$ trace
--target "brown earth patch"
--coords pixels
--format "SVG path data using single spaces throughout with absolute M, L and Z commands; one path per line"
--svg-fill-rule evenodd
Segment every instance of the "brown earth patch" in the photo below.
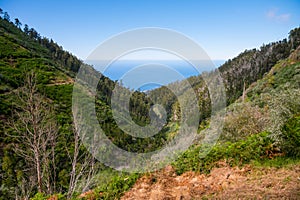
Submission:
M 193 172 L 187 172 L 177 177 L 174 170 L 171 166 L 168 166 L 162 171 L 141 177 L 135 184 L 131 190 L 125 193 L 121 200 L 137 200 L 141 199 L 148 200 L 175 200 L 210 199 L 300 199 L 300 164 L 287 168 L 272 168 L 252 167 L 248 165 L 241 168 L 235 167 L 230 167 L 224 163 L 220 163 L 219 168 L 214 168 L 210 174 L 206 175 Z

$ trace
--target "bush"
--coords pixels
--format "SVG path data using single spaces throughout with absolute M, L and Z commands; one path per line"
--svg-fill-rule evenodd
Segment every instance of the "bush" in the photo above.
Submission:
M 232 107 L 226 115 L 223 130 L 221 137 L 222 140 L 234 142 L 244 139 L 250 135 L 257 134 L 265 130 L 268 126 L 270 122 L 269 117 L 267 111 L 257 106 L 252 105 L 248 102 L 241 103 L 236 103 L 231 106 Z
M 210 151 L 205 157 L 201 158 L 200 155 L 201 151 L 205 151 L 205 145 L 194 147 L 180 155 L 179 157 L 173 164 L 178 174 L 181 174 L 187 171 L 198 171 L 202 172 L 207 173 L 214 167 L 215 167 L 217 162 L 221 160 L 225 160 L 232 166 L 240 165 L 248 163 L 253 160 L 259 160 L 263 159 L 268 156 L 266 152 L 272 151 L 273 147 L 273 140 L 269 136 L 269 132 L 263 132 L 258 134 L 252 135 L 243 140 L 236 142 L 228 142 L 224 144 L 219 144 L 213 147 Z
M 141 175 L 137 174 L 132 173 L 134 174 L 124 175 L 117 175 L 113 178 L 111 182 L 106 185 L 104 185 L 97 189 L 96 193 L 99 194 L 101 194 L 99 198 L 100 199 L 110 200 L 119 199 L 122 195 L 123 193 L 127 191 L 133 186 L 136 181 L 140 176 Z
M 281 147 L 282 151 L 287 155 L 285 156 L 294 157 L 300 157 L 300 115 L 291 118 L 283 125 L 282 130 L 282 136 Z

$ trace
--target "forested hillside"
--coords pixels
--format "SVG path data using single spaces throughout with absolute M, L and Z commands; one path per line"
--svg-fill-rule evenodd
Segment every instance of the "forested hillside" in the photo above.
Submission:
M 15 198 L 32 196 L 37 192 L 48 194 L 61 192 L 70 197 L 75 191 L 80 192 L 86 190 L 94 185 L 95 181 L 89 180 L 98 172 L 104 169 L 108 169 L 89 156 L 79 139 L 74 130 L 71 109 L 74 78 L 82 62 L 70 53 L 65 51 L 50 39 L 43 37 L 35 30 L 26 25 L 21 29 L 21 22 L 17 20 L 14 24 L 6 17 L 0 18 L 0 96 L 1 102 L 0 106 L 1 128 L 0 146 L 1 180 L 1 198 Z M 143 140 L 135 142 L 128 142 L 132 137 L 128 138 L 117 126 L 113 119 L 109 105 L 111 92 L 116 84 L 103 75 L 99 81 L 96 107 L 99 112 L 99 123 L 114 143 L 124 148 L 134 151 L 148 151 L 161 144 L 163 140 L 148 147 L 153 139 Z M 135 103 L 132 112 L 133 119 L 138 123 L 143 124 L 149 121 L 148 112 L 150 104 L 143 101 L 145 94 L 139 92 L 135 92 L 132 99 Z M 39 136 L 44 138 L 36 144 L 34 138 Z M 76 185 L 79 181 L 83 182 L 87 185 Z M 88 70 L 95 71 L 90 66 Z M 49 141 L 46 137 L 52 137 Z M 28 143 L 22 143 L 28 139 Z M 43 151 L 37 151 L 40 147 Z M 163 137 L 159 135 L 155 137 Z
M 285 39 L 281 41 L 271 43 L 263 46 L 257 49 L 246 50 L 231 60 L 226 61 L 223 65 L 218 68 L 226 88 L 227 104 L 228 105 L 232 103 L 242 95 L 244 89 L 250 86 L 254 82 L 263 77 L 279 60 L 287 58 L 292 50 L 295 50 L 299 45 L 299 29 L 295 29 L 290 32 L 289 39 Z M 200 121 L 206 118 L 210 115 L 210 102 L 208 90 L 205 83 L 201 77 L 201 76 L 187 78 L 198 95 L 199 103 L 202 112 Z M 166 107 L 169 114 L 178 112 L 178 110 L 175 96 L 165 87 L 162 87 L 150 92 L 154 99 L 163 96 L 162 102 Z M 173 83 L 179 85 L 182 83 Z
M 293 49 L 289 57 L 276 63 L 264 77 L 250 85 L 239 99 L 227 107 L 223 132 L 219 141 L 204 158 L 200 156 L 204 148 L 203 144 L 197 143 L 187 151 L 181 154 L 177 160 L 163 170 L 141 177 L 135 184 L 132 189 L 124 194 L 121 199 L 162 199 L 166 198 L 173 199 L 256 199 L 300 199 L 299 171 L 300 167 L 300 102 L 300 45 L 297 49 Z
M 0 19 L 0 46 L 1 57 L 0 61 L 1 75 L 0 83 L 1 91 L 1 107 L 0 111 L 1 119 L 1 147 L 0 151 L 1 163 L 1 199 L 9 199 L 33 196 L 37 191 L 41 192 L 50 193 L 61 191 L 68 191 L 70 175 L 72 161 L 67 153 L 74 154 L 75 145 L 73 135 L 71 112 L 71 99 L 73 78 L 76 72 L 81 65 L 81 61 L 69 53 L 65 51 L 50 39 L 40 36 L 33 28 L 29 28 L 25 23 L 23 31 L 21 30 L 19 21 L 11 22 L 4 17 Z M 39 136 L 43 137 L 37 142 L 35 138 Z M 44 137 L 52 137 L 49 140 Z
M 0 184 L 0 199 L 24 199 L 32 197 L 46 199 L 52 195 L 62 199 L 77 198 L 82 192 L 90 191 L 91 196 L 100 199 L 113 199 L 120 198 L 124 192 L 129 189 L 142 174 L 130 174 L 118 172 L 104 165 L 93 158 L 81 143 L 74 127 L 72 112 L 72 95 L 75 76 L 83 62 L 70 53 L 66 51 L 52 40 L 42 36 L 34 29 L 16 19 L 12 23 L 7 13 L 0 16 Z M 179 153 L 179 157 L 172 165 L 177 174 L 192 171 L 207 173 L 221 160 L 225 160 L 232 166 L 277 157 L 297 160 L 299 156 L 299 97 L 300 27 L 290 31 L 289 38 L 263 46 L 258 49 L 246 50 L 235 58 L 226 62 L 219 69 L 225 85 L 228 104 L 223 133 L 217 145 L 205 159 L 198 156 L 201 145 L 195 143 L 188 151 Z M 131 118 L 138 124 L 142 126 L 150 123 L 149 109 L 157 99 L 160 99 L 168 114 L 167 123 L 159 133 L 149 138 L 136 138 L 124 133 L 118 126 L 113 117 L 110 103 L 112 92 L 115 86 L 122 87 L 117 83 L 102 75 L 97 86 L 96 108 L 99 124 L 113 143 L 125 150 L 133 152 L 149 152 L 160 148 L 178 133 L 180 114 L 180 106 L 174 94 L 164 86 L 146 94 L 138 91 L 134 92 L 129 103 Z M 211 109 L 208 89 L 201 76 L 187 78 L 197 95 L 200 111 L 199 131 L 209 126 Z M 181 89 L 181 82 L 170 83 Z M 123 88 L 124 94 L 131 91 Z M 95 71 L 90 65 L 87 70 Z

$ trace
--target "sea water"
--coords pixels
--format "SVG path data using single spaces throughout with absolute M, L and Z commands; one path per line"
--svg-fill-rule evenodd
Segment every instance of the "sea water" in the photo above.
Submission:
M 179 81 L 189 77 L 194 76 L 200 75 L 204 71 L 210 71 L 218 67 L 225 62 L 223 60 L 203 61 L 194 61 L 190 62 L 182 60 L 117 60 L 119 61 L 112 62 L 108 64 L 104 62 L 91 62 L 95 69 L 99 71 L 104 75 L 110 78 L 111 80 L 116 81 L 128 88 L 136 90 L 144 91 L 148 91 L 168 84 L 172 82 Z

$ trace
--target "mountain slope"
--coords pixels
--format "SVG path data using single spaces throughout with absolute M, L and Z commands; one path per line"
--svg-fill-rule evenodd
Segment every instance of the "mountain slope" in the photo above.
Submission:
M 300 169 L 300 95 L 300 46 L 287 57 L 289 58 L 280 61 L 272 67 L 270 71 L 263 78 L 252 84 L 246 91 L 246 99 L 241 97 L 228 107 L 229 112 L 224 119 L 236 128 L 222 134 L 230 133 L 225 140 L 219 142 L 205 158 L 200 158 L 201 145 L 195 145 L 181 155 L 173 164 L 160 171 L 145 175 L 139 179 L 131 189 L 123 195 L 121 199 L 228 199 L 233 199 L 237 198 L 246 199 L 300 199 L 300 179 L 299 175 Z M 258 121 L 250 121 L 252 115 L 258 115 L 253 110 L 257 111 L 261 107 L 264 115 L 259 115 Z M 261 133 L 251 133 L 251 128 L 258 127 L 262 122 L 264 126 Z M 242 130 L 247 129 L 249 135 L 241 135 L 233 132 Z M 235 113 L 239 113 L 234 122 L 232 117 Z M 253 109 L 251 114 L 247 113 L 249 106 Z M 225 125 L 225 130 L 230 125 Z
M 77 178 L 81 174 L 79 166 L 83 166 L 84 174 L 88 173 L 90 169 L 86 163 L 85 156 L 89 155 L 83 145 L 76 141 L 76 133 L 74 129 L 71 109 L 72 107 L 72 95 L 74 78 L 79 68 L 83 63 L 73 55 L 65 51 L 50 39 L 40 36 L 33 28 L 21 29 L 11 22 L 0 17 L 0 138 L 0 184 L 1 192 L 0 199 L 13 199 L 17 196 L 32 196 L 37 192 L 36 181 L 36 173 L 33 166 L 29 163 L 16 151 L 18 147 L 22 147 L 22 151 L 30 155 L 29 148 L 23 145 L 18 133 L 14 129 L 15 125 L 22 128 L 22 119 L 19 117 L 25 114 L 24 109 L 30 105 L 19 99 L 29 95 L 24 89 L 29 75 L 34 74 L 34 78 L 33 82 L 36 83 L 36 91 L 31 95 L 41 98 L 46 110 L 51 110 L 52 116 L 56 121 L 57 134 L 54 151 L 55 156 L 50 166 L 56 167 L 53 170 L 53 176 L 45 176 L 42 190 L 46 193 L 62 193 L 66 194 L 70 188 L 70 175 L 76 173 Z M 99 123 L 106 132 L 108 136 L 115 144 L 128 150 L 137 151 L 148 151 L 162 144 L 162 135 L 158 135 L 157 143 L 151 143 L 154 139 L 139 139 L 133 142 L 133 138 L 124 134 L 117 126 L 113 118 L 110 106 L 109 107 L 111 93 L 116 83 L 102 75 L 98 84 L 98 91 L 96 101 L 96 107 L 98 114 Z M 132 116 L 135 121 L 142 124 L 146 123 L 148 117 L 149 103 L 145 102 L 145 94 L 140 92 L 134 92 L 131 102 L 135 102 Z M 94 186 L 97 181 L 86 180 L 82 176 L 78 181 L 86 182 L 89 185 L 81 185 L 73 189 L 80 192 Z M 88 161 L 93 163 L 93 176 L 100 171 L 109 169 L 94 159 Z M 75 172 L 72 171 L 73 159 L 73 155 L 77 148 L 78 152 L 78 160 L 76 164 Z M 48 179 L 52 182 L 54 188 L 48 190 L 47 186 Z M 92 67 L 87 67 L 86 70 L 96 72 Z M 48 151 L 53 147 L 49 147 Z
M 232 103 L 242 95 L 244 87 L 247 87 L 265 75 L 279 60 L 287 58 L 290 54 L 291 50 L 299 43 L 291 41 L 298 41 L 299 28 L 290 31 L 289 40 L 285 39 L 281 41 L 264 45 L 258 49 L 246 50 L 231 60 L 226 61 L 223 65 L 221 65 L 218 69 L 223 80 L 225 86 L 227 99 L 226 100 L 228 105 Z M 201 75 L 195 77 L 191 77 L 187 79 L 195 91 L 199 100 L 199 104 L 201 111 L 200 122 L 210 116 L 210 107 L 209 92 L 205 83 L 201 77 Z M 152 90 L 150 94 L 153 99 L 159 99 L 160 96 L 163 96 L 162 103 L 166 108 L 170 118 L 174 118 L 174 114 L 179 110 L 176 98 L 172 92 L 165 87 Z M 182 88 L 180 86 L 181 82 L 170 84 L 171 85 L 178 84 L 174 87 Z

